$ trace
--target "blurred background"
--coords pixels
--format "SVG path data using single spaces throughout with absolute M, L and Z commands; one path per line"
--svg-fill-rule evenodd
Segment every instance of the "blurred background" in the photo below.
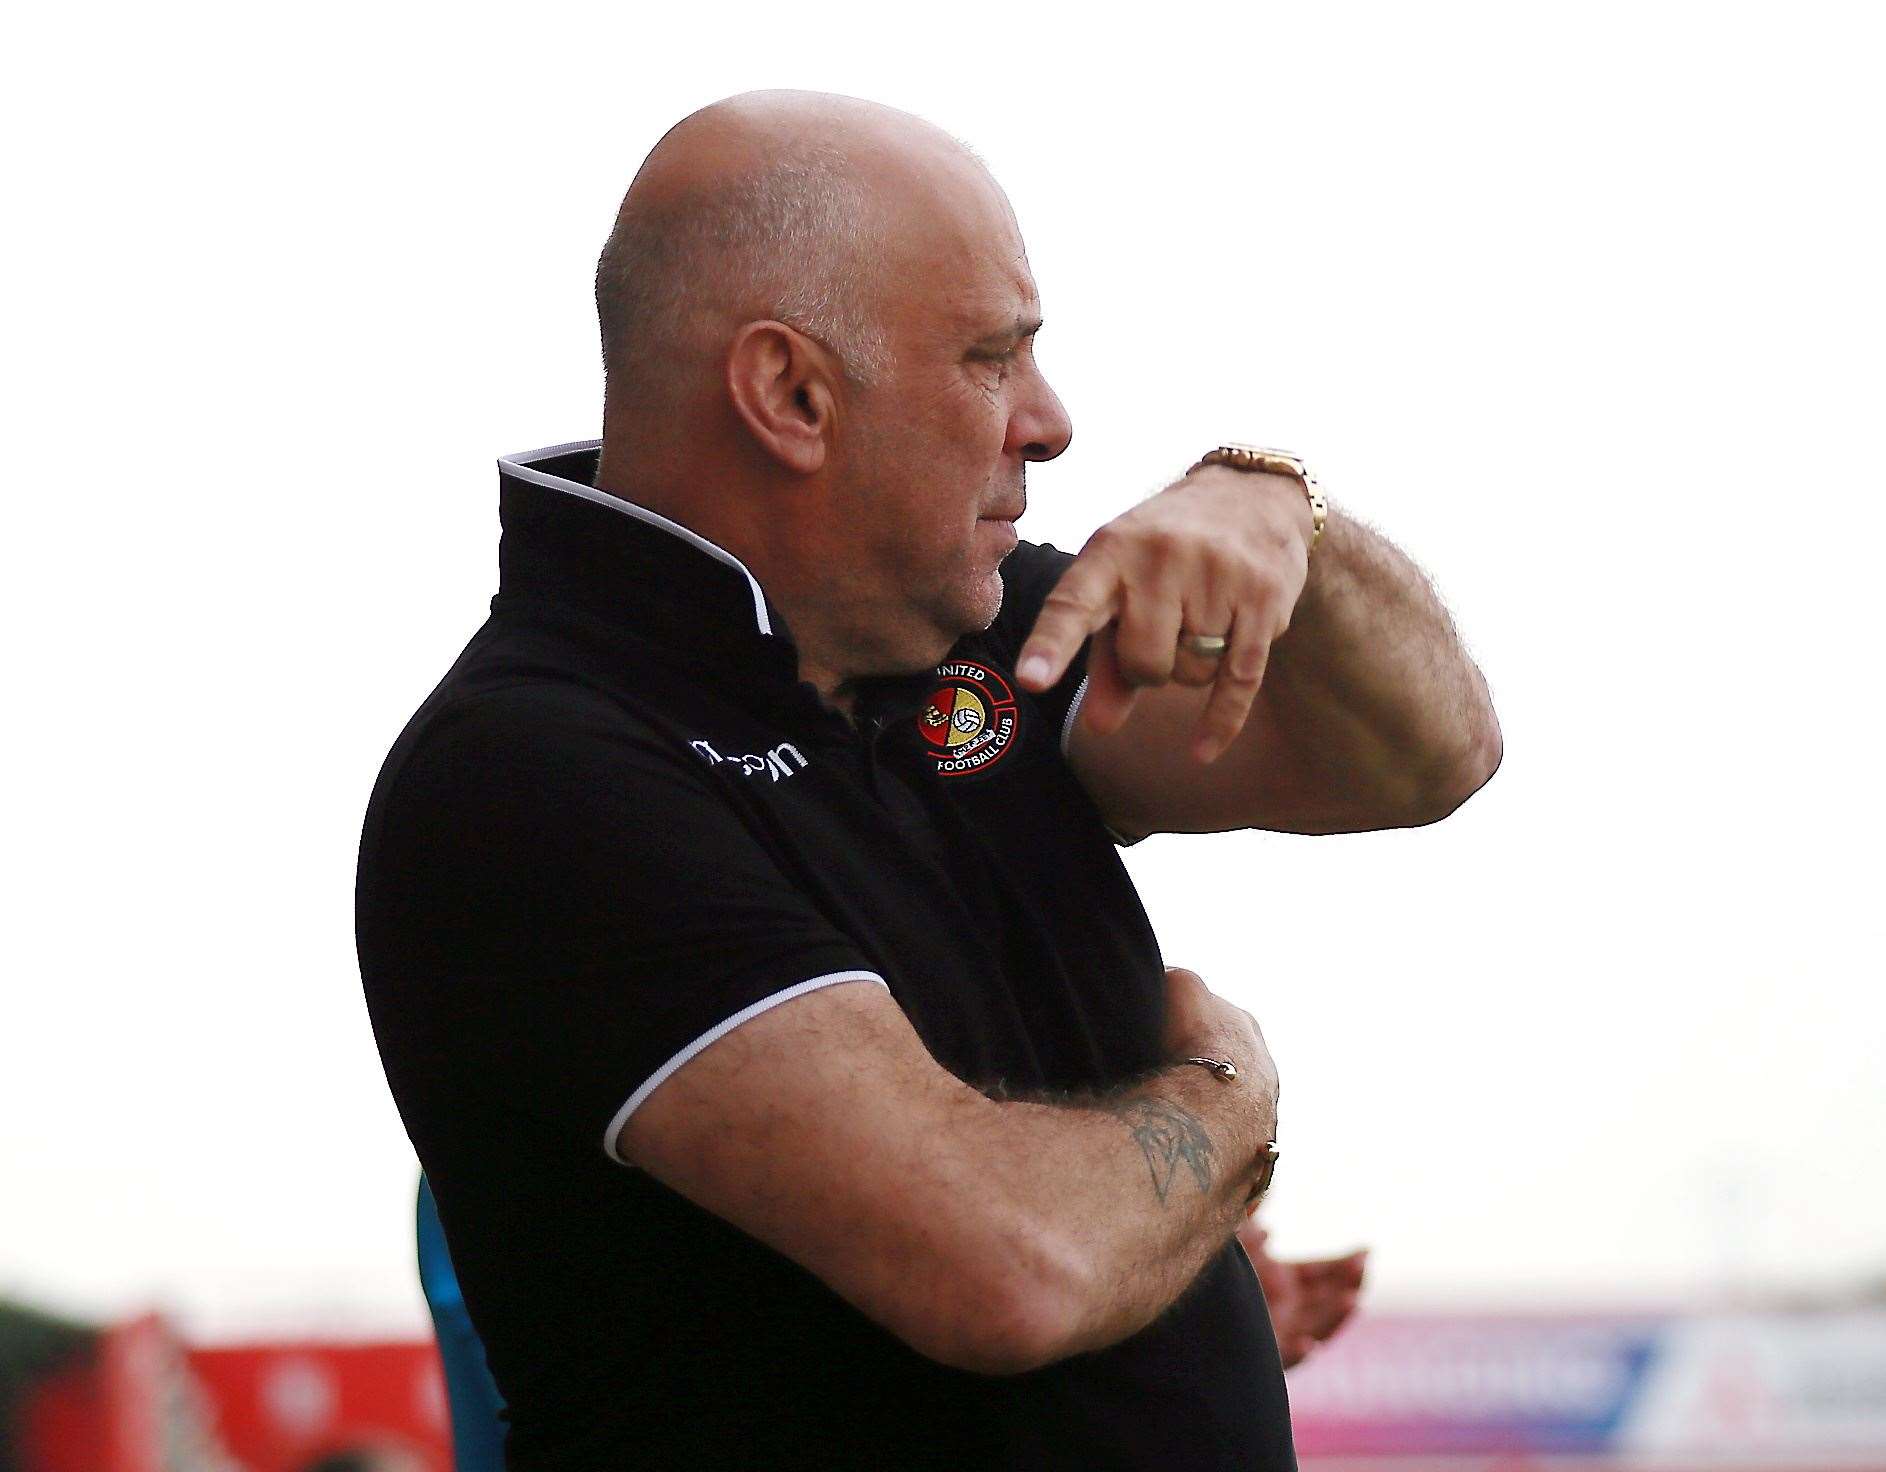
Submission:
M 1297 449 L 1343 509 L 1378 526 L 1429 570 L 1493 687 L 1507 752 L 1494 783 L 1440 827 L 1367 836 L 1154 838 L 1127 854 L 1167 953 L 1259 1016 L 1282 1070 L 1286 1163 L 1266 1214 L 1280 1256 L 1373 1248 L 1364 1314 L 1291 1376 L 1306 1466 L 1886 1467 L 1886 1009 L 1878 896 L 1883 379 L 1880 33 L 1873 8 L 1830 4 L 963 6 L 922 11 L 833 0 L 809 12 L 729 2 L 704 13 L 596 5 L 57 6 L 10 21 L 4 374 L 13 714 L 6 722 L 9 897 L 0 1064 L 0 1469 L 443 1467 L 444 1400 L 412 1254 L 416 1164 L 386 1090 L 358 989 L 350 892 L 361 813 L 385 748 L 473 630 L 495 586 L 497 455 L 595 435 L 601 383 L 589 286 L 595 255 L 639 160 L 673 121 L 717 97 L 764 85 L 848 92 L 920 113 L 975 146 L 1013 199 L 1045 305 L 1037 356 L 1074 417 L 1073 448 L 1032 472 L 1025 535 L 1070 548 L 1227 437 Z

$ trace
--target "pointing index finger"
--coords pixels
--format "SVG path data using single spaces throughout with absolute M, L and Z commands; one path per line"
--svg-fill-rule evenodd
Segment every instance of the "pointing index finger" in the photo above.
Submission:
M 1049 594 L 1019 655 L 1015 672 L 1019 682 L 1036 693 L 1047 690 L 1059 681 L 1084 640 L 1107 624 L 1117 613 L 1120 578 L 1110 559 L 1089 549 L 1076 557 Z

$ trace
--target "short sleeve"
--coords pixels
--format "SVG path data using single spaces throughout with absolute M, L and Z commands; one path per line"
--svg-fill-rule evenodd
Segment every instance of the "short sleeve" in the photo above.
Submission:
M 599 698 L 530 686 L 475 697 L 435 715 L 375 798 L 362 848 L 359 929 L 363 978 L 392 1083 L 481 1097 L 613 1150 L 620 1127 L 661 1081 L 716 1038 L 775 1005 L 827 985 L 884 979 L 781 871 L 709 778 Z
M 1005 597 L 998 616 L 983 636 L 999 659 L 1011 670 L 1048 596 L 1075 558 L 1051 545 L 1021 541 L 1001 566 Z M 1065 752 L 1071 727 L 1085 693 L 1091 639 L 1083 641 L 1057 685 L 1035 698 L 1059 734 L 1060 749 Z

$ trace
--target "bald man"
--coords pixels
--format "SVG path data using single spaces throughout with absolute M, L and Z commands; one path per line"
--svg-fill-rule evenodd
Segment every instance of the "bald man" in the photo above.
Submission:
M 1032 356 L 1041 308 L 1014 214 L 987 170 L 954 139 L 908 114 L 847 98 L 779 91 L 731 98 L 684 119 L 650 153 L 625 199 L 596 276 L 607 379 L 602 438 L 501 460 L 501 583 L 490 618 L 393 746 L 368 810 L 359 873 L 359 945 L 368 999 L 392 1090 L 428 1175 L 509 1416 L 514 1468 L 1286 1468 L 1294 1465 L 1279 1350 L 1243 1237 L 1310 1338 L 1352 1303 L 1360 1262 L 1280 1278 L 1248 1220 L 1275 1162 L 1277 1075 L 1256 1021 L 1163 958 L 1116 848 L 1153 832 L 1357 830 L 1434 822 L 1488 780 L 1501 746 L 1485 687 L 1423 579 L 1394 548 L 1326 504 L 1297 461 L 1225 448 L 1092 537 L 1078 557 L 1018 540 L 1027 465 L 1062 453 L 1072 426 Z M 1253 928 L 1330 918 L 1266 916 L 1261 875 L 1226 876 Z

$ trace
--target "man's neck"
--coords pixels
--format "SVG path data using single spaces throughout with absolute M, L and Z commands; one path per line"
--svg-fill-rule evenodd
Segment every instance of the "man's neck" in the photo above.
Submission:
M 667 477 L 629 468 L 626 456 L 612 456 L 606 442 L 597 466 L 596 487 L 668 518 L 740 560 L 771 603 L 781 611 L 797 648 L 800 680 L 812 685 L 825 703 L 855 721 L 858 679 L 874 673 L 914 672 L 943 657 L 909 659 L 903 652 L 877 647 L 881 640 L 872 636 L 882 622 L 861 608 L 834 603 L 835 583 L 827 571 L 829 555 L 813 555 L 784 519 L 752 516 L 748 509 L 762 497 L 740 495 L 727 474 L 701 467 Z M 710 484 L 727 489 L 711 500 L 685 493 L 685 488 Z M 802 571 L 815 566 L 821 569 L 815 576 Z
M 775 599 L 763 576 L 762 585 L 780 609 L 792 633 L 797 651 L 800 679 L 813 686 L 824 702 L 856 723 L 860 681 L 868 678 L 914 674 L 932 667 L 944 657 L 948 649 L 898 656 L 871 647 L 868 639 L 847 636 L 847 630 L 828 628 L 819 616 L 824 610 L 791 597 L 790 591 Z

